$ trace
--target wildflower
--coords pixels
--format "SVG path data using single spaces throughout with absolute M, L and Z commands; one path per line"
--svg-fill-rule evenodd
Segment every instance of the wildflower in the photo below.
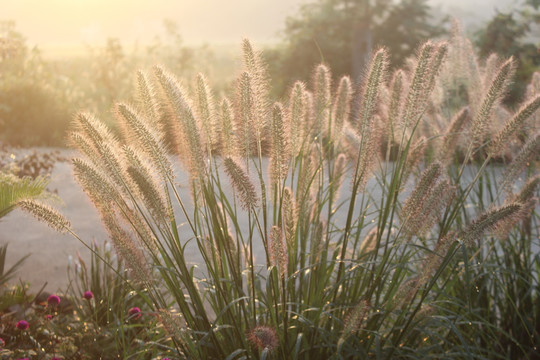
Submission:
M 48 320 L 52 320 L 53 319 L 53 315 L 49 314 L 47 314 L 46 316 L 45 314 L 45 319 Z
M 17 322 L 16 327 L 21 330 L 25 330 L 29 328 L 29 323 L 25 320 L 21 320 Z
M 51 306 L 55 306 L 59 305 L 61 300 L 59 296 L 55 295 L 50 295 L 47 300 L 47 303 Z
M 1 337 L 0 340 L 0 350 L 5 346 L 5 342 Z
M 267 349 L 270 351 L 278 347 L 278 338 L 275 329 L 267 326 L 257 326 L 250 331 L 248 335 L 248 340 L 260 349 Z
M 83 295 L 83 298 L 87 300 L 92 300 L 90 299 L 94 298 L 94 293 L 93 295 L 92 291 L 85 291 Z
M 136 319 L 140 318 L 142 316 L 141 309 L 137 307 L 133 307 L 128 310 L 128 315 L 133 318 Z

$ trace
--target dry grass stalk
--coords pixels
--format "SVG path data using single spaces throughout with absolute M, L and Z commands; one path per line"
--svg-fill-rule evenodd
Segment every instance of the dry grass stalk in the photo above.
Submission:
M 270 259 L 270 264 L 277 267 L 282 278 L 286 277 L 288 270 L 288 255 L 287 246 L 282 229 L 278 226 L 273 226 L 270 233 L 269 237 L 270 241 L 269 247 Z
M 376 155 L 378 147 L 379 134 L 375 130 L 377 126 L 376 115 L 380 92 L 385 80 L 388 63 L 388 55 L 384 49 L 379 49 L 373 56 L 365 83 L 363 84 L 362 93 L 360 100 L 358 120 L 354 121 L 358 126 L 358 132 L 361 137 L 360 145 L 358 149 L 358 155 L 355 173 L 357 178 L 352 180 L 357 182 L 359 191 L 363 189 L 365 185 L 373 167 L 376 162 Z
M 220 111 L 221 109 L 221 149 L 222 155 L 227 156 L 234 156 L 236 153 L 236 141 L 234 135 L 236 131 L 235 126 L 235 120 L 232 112 L 231 105 L 228 99 L 224 99 L 221 104 Z
M 206 77 L 202 74 L 198 74 L 196 82 L 196 100 L 197 118 L 199 122 L 199 126 L 202 130 L 203 135 L 202 140 L 206 145 L 209 157 L 218 141 L 217 136 L 217 129 L 216 108 L 213 95 L 207 81 Z
M 234 160 L 231 158 L 225 158 L 224 163 L 225 169 L 231 180 L 231 183 L 233 187 L 237 192 L 239 196 L 240 202 L 242 206 L 245 210 L 249 210 L 254 209 L 257 205 L 258 200 L 254 185 L 253 184 L 245 170 Z
M 443 138 L 443 142 L 440 148 L 438 157 L 440 161 L 444 164 L 448 164 L 453 160 L 453 156 L 456 152 L 457 147 L 460 137 L 463 133 L 465 127 L 470 119 L 468 107 L 464 107 L 453 117 Z
M 321 137 L 323 132 L 328 132 L 328 125 L 331 103 L 331 73 L 327 66 L 320 64 L 315 70 L 313 80 L 314 87 L 313 100 L 313 113 L 314 115 L 313 126 L 311 130 L 311 134 L 313 139 Z
M 287 121 L 289 133 L 289 142 L 292 153 L 297 154 L 300 152 L 302 146 L 304 135 L 304 121 L 306 117 L 307 108 L 304 83 L 297 81 L 293 86 L 289 98 L 289 105 L 287 113 Z
M 272 188 L 279 185 L 280 181 L 286 178 L 288 171 L 289 161 L 290 155 L 289 148 L 285 134 L 285 130 L 283 118 L 283 110 L 281 104 L 277 103 L 274 106 L 272 120 L 270 130 L 270 140 L 271 144 L 270 161 L 269 165 L 270 167 L 269 175 Z
M 509 188 L 514 181 L 520 174 L 529 164 L 532 159 L 540 153 L 540 133 L 538 133 L 529 139 L 514 158 L 511 163 L 507 166 L 502 176 L 503 180 L 501 186 L 507 188 Z
M 508 228 L 507 224 L 516 222 L 522 214 L 523 204 L 517 203 L 511 203 L 491 210 L 486 212 L 481 215 L 459 234 L 458 238 L 462 240 L 464 244 L 469 245 L 473 242 L 482 238 L 486 232 L 492 231 L 496 231 L 499 229 L 506 229 Z
M 174 111 L 175 119 L 180 126 L 178 130 L 177 137 L 184 139 L 186 149 L 188 156 L 180 160 L 187 161 L 187 165 L 190 172 L 191 176 L 197 179 L 202 179 L 206 178 L 206 168 L 203 149 L 198 127 L 191 102 L 187 96 L 187 92 L 175 78 L 175 77 L 163 69 L 156 66 L 154 70 L 155 75 L 165 94 L 169 103 Z
M 347 76 L 343 76 L 340 81 L 336 93 L 334 103 L 332 109 L 332 114 L 331 118 L 333 122 L 329 131 L 331 131 L 332 139 L 335 142 L 339 141 L 341 136 L 344 123 L 348 121 L 351 113 L 352 86 L 350 78 Z
M 508 86 L 510 79 L 514 72 L 514 60 L 511 58 L 502 64 L 486 92 L 483 99 L 482 104 L 475 115 L 472 121 L 472 127 L 471 129 L 473 140 L 476 145 L 480 145 L 485 139 L 488 132 L 488 125 L 492 118 L 495 108 L 502 98 Z
M 157 133 L 162 134 L 164 131 L 163 124 L 160 120 L 161 118 L 160 109 L 157 100 L 157 95 L 153 83 L 149 81 L 147 74 L 142 71 L 137 71 L 137 90 L 139 110 L 150 123 L 150 128 L 155 129 Z M 159 139 L 163 141 L 165 139 Z
M 497 155 L 504 151 L 510 140 L 511 135 L 520 130 L 524 124 L 540 107 L 540 95 L 537 95 L 522 106 L 512 118 L 511 120 L 507 122 L 502 130 L 495 136 L 490 145 L 488 153 L 493 156 Z
M 139 114 L 129 106 L 125 104 L 119 104 L 116 106 L 117 112 L 117 117 L 121 122 L 125 124 L 126 132 L 132 136 L 130 143 L 136 144 L 137 148 L 152 160 L 154 164 L 158 165 L 158 169 L 161 176 L 164 179 L 172 178 L 172 166 L 167 155 L 167 150 L 165 145 L 161 139 L 162 137 L 153 130 L 148 122 Z
M 292 189 L 288 187 L 284 187 L 282 203 L 283 211 L 283 225 L 285 233 L 285 237 L 287 242 L 291 248 L 293 246 L 297 223 L 297 210 L 296 201 Z
M 443 166 L 440 162 L 436 161 L 427 168 L 422 174 L 419 181 L 408 198 L 403 205 L 401 213 L 405 230 L 411 234 L 414 234 L 420 224 L 422 224 L 424 214 L 422 212 L 429 199 L 439 182 L 440 177 L 443 173 Z
M 53 229 L 62 233 L 71 232 L 71 227 L 70 222 L 63 216 L 54 209 L 46 205 L 34 200 L 28 199 L 30 200 L 21 200 L 18 204 L 24 211 L 32 215 L 39 220 L 43 222 Z

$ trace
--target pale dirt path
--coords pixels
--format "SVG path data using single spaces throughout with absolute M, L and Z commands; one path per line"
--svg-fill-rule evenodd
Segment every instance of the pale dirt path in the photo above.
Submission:
M 60 234 L 32 217 L 18 209 L 0 220 L 0 244 L 9 243 L 7 253 L 6 269 L 26 254 L 31 254 L 14 278 L 11 283 L 19 279 L 29 282 L 33 291 L 37 291 L 47 282 L 46 290 L 50 292 L 66 289 L 68 283 L 67 268 L 69 255 L 76 259 L 78 253 L 87 261 L 90 257 L 90 251 L 76 239 L 70 235 Z M 74 178 L 72 169 L 69 162 L 56 163 L 52 174 L 49 189 L 56 189 L 60 198 L 65 204 L 56 206 L 70 221 L 74 229 L 85 241 L 89 242 L 93 239 L 100 243 L 107 239 L 107 234 L 100 222 L 97 212 Z M 69 152 L 62 150 L 63 155 L 69 156 Z

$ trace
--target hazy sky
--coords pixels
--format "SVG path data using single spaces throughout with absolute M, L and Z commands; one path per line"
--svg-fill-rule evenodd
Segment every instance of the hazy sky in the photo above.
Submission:
M 42 47 L 90 44 L 103 44 L 108 37 L 117 37 L 128 43 L 138 40 L 144 43 L 152 40 L 156 34 L 163 33 L 163 18 L 175 20 L 186 43 L 221 42 L 233 43 L 239 42 L 243 36 L 262 43 L 276 40 L 287 16 L 295 13 L 300 4 L 309 0 L 0 0 L 0 20 L 16 20 L 17 29 L 27 38 L 28 44 Z M 463 11 L 486 16 L 486 10 L 492 13 L 495 6 L 502 7 L 513 0 L 429 0 L 434 4 L 441 4 L 445 8 L 465 8 L 467 4 L 474 3 L 474 8 Z

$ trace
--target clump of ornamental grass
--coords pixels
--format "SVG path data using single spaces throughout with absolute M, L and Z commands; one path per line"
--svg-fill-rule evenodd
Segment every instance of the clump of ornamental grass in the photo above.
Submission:
M 282 359 L 439 357 L 454 354 L 458 357 L 489 357 L 497 353 L 524 356 L 534 349 L 529 345 L 512 347 L 514 331 L 528 320 L 525 313 L 512 324 L 503 326 L 502 314 L 522 300 L 497 295 L 498 282 L 485 271 L 487 301 L 458 297 L 475 289 L 471 278 L 492 266 L 500 266 L 505 246 L 526 247 L 537 234 L 537 226 L 517 244 L 516 223 L 539 220 L 534 205 L 523 194 L 534 194 L 537 182 L 528 183 L 521 193 L 508 185 L 534 167 L 538 136 L 532 134 L 522 145 L 516 136 L 538 109 L 536 97 L 532 96 L 514 115 L 501 110 L 501 98 L 514 70 L 513 59 L 488 64 L 496 74 L 486 73 L 477 61 L 463 37 L 457 32 L 449 42 L 426 42 L 406 67 L 389 75 L 387 50 L 377 49 L 357 86 L 347 76 L 334 81 L 328 66 L 315 67 L 312 84 L 293 82 L 288 97 L 276 103 L 269 96 L 269 78 L 261 56 L 246 39 L 242 44 L 244 64 L 233 91 L 219 100 L 205 76 L 199 74 L 192 88 L 162 67 L 138 73 L 138 104 L 118 104 L 116 114 L 124 133 L 114 136 L 98 118 L 88 114 L 76 115 L 71 140 L 80 153 L 74 160 L 75 175 L 101 215 L 116 252 L 125 265 L 130 284 L 154 311 L 170 339 L 175 358 L 278 358 Z M 521 145 L 501 177 L 487 164 L 506 147 L 511 138 Z M 493 307 L 492 298 L 499 310 L 479 320 L 475 306 Z M 452 84 L 463 86 L 470 96 L 461 100 L 453 98 Z M 49 214 L 51 225 L 67 229 L 66 222 Z M 493 127 L 501 114 L 507 114 L 502 127 Z M 467 76 L 452 70 L 457 67 L 467 70 Z M 537 334 L 533 328 L 527 328 L 531 337 Z M 529 292 L 529 302 L 538 300 Z

